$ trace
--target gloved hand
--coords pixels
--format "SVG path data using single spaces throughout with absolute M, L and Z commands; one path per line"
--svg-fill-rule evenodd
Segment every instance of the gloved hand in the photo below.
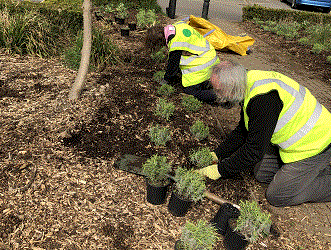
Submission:
M 159 82 L 160 85 L 168 84 L 168 81 L 164 80 L 166 79 L 161 79 Z
M 211 152 L 211 154 L 213 158 L 213 162 L 214 164 L 218 163 L 218 158 L 215 152 Z
M 213 165 L 212 165 L 196 170 L 196 172 L 213 180 L 216 180 L 221 177 L 221 176 L 218 171 L 218 166 L 219 165 L 215 164 Z
M 218 211 L 212 220 L 210 221 L 212 225 L 214 225 L 218 232 L 219 233 L 224 236 L 229 226 L 228 221 L 229 223 L 229 219 L 234 218 L 238 218 L 240 214 L 240 211 L 236 207 L 229 203 L 225 203 L 221 205 Z

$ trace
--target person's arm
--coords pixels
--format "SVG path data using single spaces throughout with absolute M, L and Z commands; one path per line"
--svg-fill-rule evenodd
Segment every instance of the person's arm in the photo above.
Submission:
M 177 75 L 178 71 L 179 73 L 180 68 L 179 68 L 181 56 L 182 56 L 182 51 L 180 50 L 174 50 L 176 51 L 171 51 L 169 54 L 168 60 L 166 68 L 166 71 L 164 76 L 164 80 L 165 80 L 170 84 L 172 83 Z
M 283 107 L 283 104 L 279 96 L 277 91 L 270 91 L 272 92 L 257 96 L 251 99 L 247 107 L 247 114 L 249 118 L 247 136 L 245 141 L 240 148 L 229 157 L 221 160 L 218 164 L 218 170 L 221 176 L 224 177 L 230 176 L 238 173 L 248 167 L 252 167 L 260 161 L 261 161 L 264 156 L 266 148 L 270 142 L 279 117 L 279 115 Z

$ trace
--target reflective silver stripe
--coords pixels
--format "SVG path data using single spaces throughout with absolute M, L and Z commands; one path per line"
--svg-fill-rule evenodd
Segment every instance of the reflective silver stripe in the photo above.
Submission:
M 202 36 L 205 37 L 209 35 L 215 31 L 215 29 L 212 30 L 208 32 L 204 35 Z
M 188 17 L 186 17 L 181 20 L 183 22 L 179 22 L 181 23 L 190 19 L 189 15 Z
M 217 54 L 213 59 L 204 64 L 194 67 L 187 69 L 182 70 L 182 75 L 187 74 L 199 71 L 204 69 L 207 68 L 212 65 L 217 61 L 218 57 Z
M 300 130 L 296 132 L 293 136 L 286 141 L 282 143 L 279 144 L 280 147 L 284 149 L 288 148 L 289 147 L 298 141 L 306 135 L 314 126 L 318 120 L 322 112 L 322 105 L 316 101 L 316 105 L 314 111 L 312 115 L 309 119 Z
M 189 58 L 183 59 L 180 60 L 180 65 L 187 65 L 194 61 L 195 59 L 203 57 L 209 50 L 210 49 L 210 45 L 208 41 L 207 40 L 206 45 L 208 49 L 208 51 L 205 51 L 201 54 L 197 56 L 198 55 L 190 56 Z
M 295 97 L 295 99 L 291 106 L 278 121 L 275 129 L 274 132 L 275 133 L 277 132 L 291 120 L 300 108 L 302 104 L 304 101 L 304 99 L 306 91 L 304 87 L 300 85 L 299 92 L 296 91 L 293 96 Z
M 208 41 L 206 39 L 206 46 L 204 47 L 202 47 L 190 44 L 191 43 L 183 42 L 174 42 L 171 46 L 170 48 L 172 49 L 173 48 L 180 47 L 184 47 L 197 51 L 209 51 L 210 47 L 210 45 Z
M 282 128 L 291 120 L 300 108 L 304 100 L 306 91 L 304 87 L 300 85 L 299 91 L 296 90 L 282 81 L 278 79 L 264 79 L 255 82 L 251 88 L 250 91 L 259 86 L 273 82 L 277 83 L 281 88 L 291 94 L 295 99 L 291 106 L 282 117 L 278 121 L 274 133 L 278 132 Z M 288 140 L 278 145 L 282 148 L 285 149 L 289 147 L 298 141 L 306 135 L 314 126 L 318 120 L 322 112 L 322 105 L 316 101 L 316 105 L 312 115 L 304 125 L 292 136 Z

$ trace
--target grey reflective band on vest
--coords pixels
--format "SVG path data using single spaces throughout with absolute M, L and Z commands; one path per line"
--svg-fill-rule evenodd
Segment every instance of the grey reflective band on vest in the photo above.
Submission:
M 203 57 L 210 49 L 210 44 L 207 40 L 206 42 L 206 46 L 208 49 L 208 51 L 204 51 L 202 54 L 198 55 L 194 55 L 189 57 L 190 58 L 182 59 L 181 57 L 180 64 L 180 65 L 185 66 L 189 64 L 195 60 L 195 59 Z
M 204 35 L 203 36 L 204 38 L 209 35 L 215 31 L 215 29 L 211 30 Z
M 195 72 L 208 68 L 210 66 L 211 66 L 217 61 L 218 57 L 217 54 L 213 59 L 204 64 L 194 67 L 187 69 L 182 70 L 182 75 L 187 74 Z
M 210 49 L 210 45 L 208 41 L 206 39 L 206 46 L 202 47 L 198 46 L 185 42 L 174 42 L 171 46 L 170 48 L 183 47 L 197 51 L 209 51 Z
M 255 88 L 273 82 L 277 83 L 281 88 L 291 94 L 295 99 L 291 106 L 278 121 L 274 133 L 278 132 L 282 128 L 292 119 L 300 108 L 304 101 L 306 91 L 304 87 L 300 85 L 299 91 L 296 90 L 282 81 L 278 79 L 264 79 L 262 80 L 256 81 L 253 85 L 250 90 L 251 92 Z M 304 125 L 290 138 L 286 141 L 278 144 L 281 148 L 285 149 L 289 147 L 298 141 L 306 135 L 314 126 L 318 120 L 322 112 L 322 105 L 316 101 L 316 105 L 312 115 Z

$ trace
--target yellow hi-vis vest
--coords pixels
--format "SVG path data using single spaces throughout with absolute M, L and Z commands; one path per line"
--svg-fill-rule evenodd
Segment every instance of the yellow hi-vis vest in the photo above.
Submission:
M 309 90 L 288 77 L 279 73 L 271 71 L 266 71 L 252 70 L 247 73 L 247 88 L 245 96 L 243 109 L 244 113 L 245 126 L 248 131 L 248 123 L 249 119 L 246 110 L 248 104 L 251 98 L 266 93 L 276 89 L 283 103 L 283 107 L 278 119 L 277 124 L 271 139 L 272 144 L 278 145 L 281 158 L 284 163 L 288 163 L 297 161 L 311 157 L 316 155 L 323 151 L 331 142 L 331 115 L 329 111 L 317 101 L 315 97 L 311 94 Z
M 192 55 L 188 56 L 182 55 L 180 62 L 180 67 L 182 74 L 182 85 L 186 87 L 198 84 L 209 79 L 211 74 L 211 67 L 220 62 L 218 57 L 214 48 L 200 33 L 190 26 L 184 22 L 178 22 L 174 24 L 176 31 L 175 35 L 168 44 L 169 52 L 177 50 L 189 51 Z

